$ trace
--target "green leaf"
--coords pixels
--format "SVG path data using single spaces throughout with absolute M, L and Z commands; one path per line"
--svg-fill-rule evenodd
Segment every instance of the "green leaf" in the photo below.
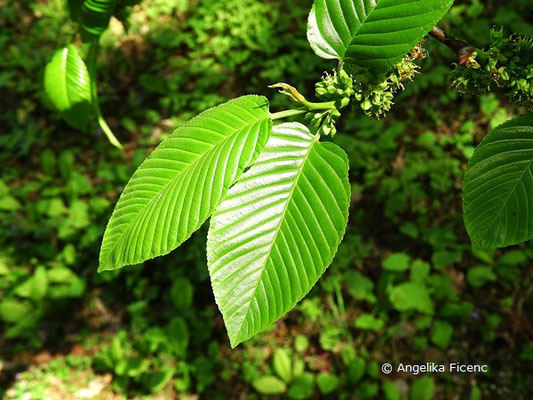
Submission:
M 293 377 L 292 374 L 292 365 L 291 360 L 288 353 L 285 349 L 279 348 L 274 352 L 273 360 L 273 364 L 274 370 L 279 377 L 286 383 L 290 383 Z
M 458 250 L 459 251 L 451 251 L 444 250 L 440 251 L 432 253 L 432 261 L 435 269 L 440 270 L 449 266 L 453 264 L 461 262 L 463 256 L 462 251 Z
M 48 287 L 48 281 L 46 268 L 43 266 L 38 266 L 35 270 L 32 278 L 31 279 L 31 297 L 36 303 L 43 299 L 46 295 Z
M 470 395 L 469 399 L 472 400 L 482 400 L 482 393 L 480 388 L 476 386 L 477 387 L 473 387 L 470 393 Z
M 316 382 L 319 389 L 322 394 L 326 395 L 336 390 L 338 386 L 340 381 L 338 377 L 330 373 L 326 372 L 322 372 L 317 375 Z
M 295 359 L 293 363 L 293 368 L 292 372 L 294 377 L 297 377 L 304 373 L 305 369 L 305 362 L 301 359 Z
M 149 362 L 146 360 L 139 357 L 131 357 L 127 358 L 118 360 L 114 370 L 117 375 L 121 376 L 136 377 L 138 376 L 149 367 Z
M 170 291 L 170 297 L 171 301 L 175 307 L 179 312 L 183 312 L 190 308 L 192 304 L 194 288 L 190 281 L 184 277 L 177 277 L 172 284 Z
M 190 336 L 189 329 L 185 320 L 181 317 L 174 317 L 169 323 L 166 328 L 169 340 L 176 355 L 180 357 L 184 357 L 189 343 Z
M 435 386 L 433 379 L 429 377 L 422 377 L 415 381 L 411 387 L 410 400 L 432 400 Z
M 410 270 L 410 278 L 412 281 L 423 282 L 428 276 L 431 268 L 429 264 L 421 260 L 417 259 L 412 264 Z
M 396 253 L 391 255 L 384 260 L 382 264 L 383 269 L 391 271 L 404 271 L 408 269 L 411 260 L 409 255 L 405 253 Z
M 27 303 L 14 300 L 10 299 L 7 299 L 0 302 L 0 319 L 1 319 L 7 322 L 16 322 L 20 320 L 26 316 L 31 310 L 31 306 Z
M 372 280 L 362 274 L 358 271 L 351 270 L 346 272 L 344 279 L 347 286 L 348 291 L 350 295 L 359 300 L 365 300 L 372 304 L 376 302 L 376 298 L 374 294 L 373 295 L 374 284 Z
M 124 351 L 119 336 L 112 337 L 113 338 L 109 348 L 109 354 L 112 360 L 116 362 L 117 362 L 122 359 L 124 355 Z
M 366 364 L 364 359 L 360 357 L 357 357 L 350 361 L 348 365 L 347 377 L 349 382 L 352 384 L 358 383 L 364 375 L 366 368 Z
M 280 394 L 286 392 L 286 387 L 285 383 L 276 377 L 268 375 L 264 375 L 255 380 L 252 384 L 255 390 L 262 394 Z
M 411 281 L 400 284 L 391 289 L 389 295 L 389 299 L 395 308 L 399 311 L 408 311 L 415 310 L 429 314 L 433 314 L 434 310 L 434 305 L 425 286 L 418 282 Z
M 17 210 L 21 208 L 21 205 L 19 201 L 15 198 L 11 196 L 2 196 L 4 197 L 0 197 L 0 210 L 3 211 L 13 211 Z
M 140 166 L 129 181 L 118 202 L 105 232 L 101 249 L 99 271 L 117 269 L 125 265 L 138 263 L 168 253 L 185 241 L 211 214 L 229 188 L 255 159 L 270 135 L 272 123 L 269 117 L 267 99 L 259 96 L 244 96 L 203 112 L 172 133 L 169 138 L 160 144 Z
M 502 265 L 509 266 L 516 266 L 521 264 L 525 264 L 528 260 L 525 251 L 521 250 L 510 250 L 498 258 L 497 262 Z
M 530 214 L 533 204 L 533 112 L 502 124 L 490 132 L 476 149 L 466 168 L 463 184 L 463 203 L 465 224 L 474 248 L 493 248 L 507 246 L 525 241 L 533 236 L 533 219 Z
M 497 278 L 496 274 L 493 272 L 491 267 L 487 266 L 479 265 L 480 266 L 475 266 L 468 269 L 467 274 L 467 281 L 470 286 L 477 288 L 481 287 L 486 284 L 490 282 L 496 282 Z
M 145 373 L 141 376 L 141 380 L 143 383 L 146 389 L 153 393 L 157 392 L 163 389 L 167 384 L 174 374 L 174 368 L 165 368 L 155 372 Z
M 80 20 L 80 31 L 83 41 L 90 41 L 97 40 L 107 27 L 117 4 L 117 0 L 84 0 L 82 7 L 81 5 Z
M 378 331 L 382 329 L 385 323 L 382 319 L 377 318 L 370 314 L 361 314 L 356 320 L 354 326 L 360 329 L 373 330 Z
M 375 382 L 367 380 L 364 380 L 358 384 L 354 392 L 355 396 L 355 398 L 376 398 L 377 395 L 379 391 L 379 385 Z
M 49 282 L 56 283 L 71 283 L 79 279 L 77 275 L 68 268 L 59 266 L 52 269 L 48 271 L 47 277 Z
M 295 123 L 277 125 L 264 150 L 256 162 L 230 190 L 215 212 L 209 230 L 207 248 L 209 270 L 216 301 L 222 313 L 232 347 L 251 337 L 271 324 L 289 310 L 307 294 L 330 263 L 346 229 L 350 191 L 348 180 L 348 160 L 343 150 L 333 143 L 318 142 L 318 136 L 313 136 L 305 126 Z
M 382 389 L 386 400 L 400 400 L 400 394 L 398 389 L 396 385 L 391 381 L 384 381 L 382 385 Z
M 64 150 L 60 155 L 58 161 L 58 166 L 61 177 L 66 181 L 69 180 L 73 170 L 75 162 L 75 157 L 73 153 L 68 150 Z
M 298 400 L 302 400 L 310 398 L 313 394 L 314 390 L 314 377 L 311 373 L 305 372 L 295 378 L 290 387 L 287 394 L 290 399 Z
M 44 81 L 45 92 L 50 99 L 54 106 L 69 125 L 83 132 L 86 128 L 91 116 L 91 106 L 90 77 L 86 66 L 83 60 L 80 56 L 75 46 L 70 45 L 56 51 L 45 68 Z
M 309 342 L 307 336 L 300 334 L 295 338 L 294 345 L 295 350 L 299 353 L 304 353 L 307 349 L 309 345 Z
M 454 0 L 315 0 L 309 17 L 307 36 L 312 48 L 318 56 L 328 59 L 339 59 L 348 64 L 355 64 L 367 68 L 374 73 L 380 73 L 385 72 L 402 59 L 431 29 L 443 16 L 451 6 Z
M 453 335 L 453 326 L 449 323 L 445 321 L 436 320 L 434 323 L 433 330 L 431 336 L 431 341 L 440 348 L 444 350 L 448 348 Z

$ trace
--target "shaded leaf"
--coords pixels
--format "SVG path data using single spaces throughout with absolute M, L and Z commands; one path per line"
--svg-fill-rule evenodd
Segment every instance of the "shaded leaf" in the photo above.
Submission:
M 287 394 L 290 399 L 298 400 L 302 400 L 310 398 L 313 394 L 314 390 L 314 377 L 311 373 L 305 372 L 295 378 L 295 379 L 290 386 Z
M 434 380 L 430 377 L 421 377 L 413 383 L 412 388 L 411 386 L 410 400 L 431 400 L 433 397 L 435 385 Z
M 396 253 L 391 255 L 384 260 L 382 264 L 383 269 L 391 271 L 404 271 L 408 269 L 411 260 L 409 255 L 405 253 Z
M 52 102 L 54 106 L 69 125 L 80 130 L 85 130 L 90 119 L 91 115 L 91 106 L 90 77 L 86 66 L 74 45 L 68 45 L 67 47 L 57 50 L 45 68 L 44 81 L 45 92 Z
M 316 380 L 317 386 L 322 394 L 326 395 L 336 390 L 338 386 L 340 381 L 338 377 L 330 373 L 326 372 L 322 372 L 318 374 Z
M 192 284 L 187 278 L 183 277 L 179 277 L 173 281 L 170 291 L 170 298 L 172 303 L 178 311 L 183 312 L 190 308 L 192 304 L 194 289 Z
M 84 0 L 79 14 L 81 35 L 84 41 L 88 41 L 97 40 L 107 27 L 117 4 L 117 0 Z
M 522 242 L 531 238 L 533 234 L 533 219 L 531 212 L 533 205 L 533 112 L 516 118 L 501 125 L 489 132 L 485 138 L 476 149 L 466 168 L 463 184 L 463 203 L 465 224 L 474 248 L 490 248 L 503 247 Z

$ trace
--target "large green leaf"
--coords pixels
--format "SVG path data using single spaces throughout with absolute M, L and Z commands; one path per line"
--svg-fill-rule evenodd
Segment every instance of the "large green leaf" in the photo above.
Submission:
M 315 0 L 309 18 L 307 36 L 312 48 L 318 56 L 328 59 L 338 59 L 350 64 L 356 64 L 367 68 L 376 73 L 385 72 L 402 58 L 417 42 L 421 40 L 442 17 L 452 4 L 454 0 Z
M 516 118 L 501 125 L 491 131 L 476 149 L 466 168 L 463 185 L 463 203 L 465 224 L 474 248 L 493 248 L 511 245 L 530 239 L 533 234 L 533 112 Z
M 322 143 L 304 126 L 295 122 L 276 126 L 266 146 L 256 162 L 229 191 L 227 195 L 217 208 L 211 220 L 207 245 L 208 265 L 216 301 L 222 313 L 231 343 L 233 347 L 267 327 L 293 307 L 309 291 L 331 262 L 346 228 L 350 193 L 348 178 L 348 160 L 343 150 L 333 143 Z
M 106 229 L 100 255 L 100 270 L 112 270 L 128 264 L 134 264 L 170 252 L 188 238 L 211 214 L 229 188 L 253 161 L 264 146 L 271 132 L 272 122 L 269 117 L 267 99 L 259 96 L 244 96 L 203 112 L 178 129 L 166 140 L 160 144 L 135 172 L 121 196 Z
M 85 130 L 91 115 L 91 106 L 90 77 L 86 66 L 79 54 L 75 46 L 69 44 L 67 47 L 57 50 L 52 57 L 45 69 L 44 82 L 45 91 L 57 110 L 61 112 L 62 117 L 73 127 L 80 130 Z
M 80 20 L 80 27 L 82 39 L 85 41 L 90 41 L 97 40 L 109 24 L 110 19 L 114 12 L 117 4 L 117 0 L 84 0 L 82 7 L 81 5 Z

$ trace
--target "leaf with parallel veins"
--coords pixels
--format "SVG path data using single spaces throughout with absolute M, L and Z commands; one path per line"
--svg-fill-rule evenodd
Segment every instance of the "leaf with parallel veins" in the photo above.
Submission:
M 368 68 L 371 73 L 384 73 L 402 59 L 429 31 L 444 15 L 452 4 L 454 0 L 315 0 L 309 16 L 307 36 L 312 48 L 318 56 L 328 59 L 339 59 L 348 64 L 354 64 Z
M 318 142 L 319 136 L 311 134 L 305 126 L 297 123 L 286 123 L 274 127 L 272 135 L 255 163 L 228 192 L 226 197 L 217 208 L 211 220 L 207 243 L 208 265 L 215 298 L 223 316 L 232 347 L 251 337 L 268 326 L 288 311 L 307 294 L 331 262 L 346 229 L 350 194 L 348 179 L 348 161 L 345 152 L 335 144 Z
M 193 118 L 158 146 L 136 171 L 122 193 L 106 229 L 100 253 L 100 271 L 116 269 L 124 265 L 139 263 L 148 259 L 168 253 L 182 243 L 205 222 L 222 199 L 231 185 L 239 178 L 245 168 L 251 165 L 262 149 L 271 133 L 272 123 L 268 111 L 268 100 L 259 96 L 243 96 L 208 110 Z
M 474 248 L 492 248 L 508 246 L 530 239 L 533 234 L 533 112 L 518 117 L 501 125 L 489 132 L 485 138 L 476 149 L 466 168 L 463 184 L 463 198 L 464 220 Z

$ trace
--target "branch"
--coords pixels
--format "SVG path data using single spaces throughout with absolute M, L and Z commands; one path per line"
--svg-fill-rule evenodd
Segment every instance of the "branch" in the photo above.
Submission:
M 472 56 L 476 49 L 466 41 L 455 37 L 451 35 L 446 33 L 436 26 L 429 31 L 429 35 L 436 39 L 448 47 L 455 52 L 457 56 L 457 60 L 459 65 L 463 65 Z

